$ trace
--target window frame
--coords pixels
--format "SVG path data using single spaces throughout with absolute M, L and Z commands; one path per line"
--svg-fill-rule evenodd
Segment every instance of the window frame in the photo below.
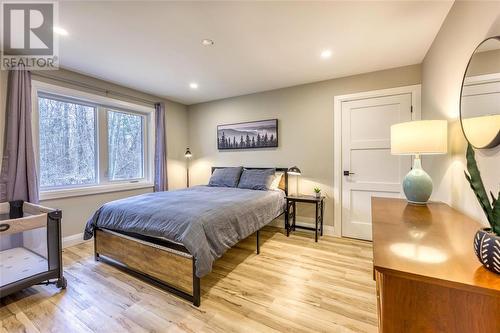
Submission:
M 40 176 L 39 145 L 39 121 L 38 98 L 39 94 L 46 97 L 54 96 L 55 99 L 82 104 L 95 107 L 96 145 L 97 150 L 96 159 L 96 184 L 74 185 L 67 185 L 55 187 L 39 188 L 40 200 L 44 200 L 121 191 L 154 187 L 154 152 L 155 136 L 154 115 L 155 109 L 151 106 L 146 106 L 119 100 L 104 96 L 73 89 L 33 80 L 32 85 L 32 117 L 33 139 L 37 172 Z M 108 179 L 108 125 L 107 120 L 109 111 L 115 111 L 144 116 L 143 127 L 143 169 L 144 177 L 139 179 L 115 180 Z

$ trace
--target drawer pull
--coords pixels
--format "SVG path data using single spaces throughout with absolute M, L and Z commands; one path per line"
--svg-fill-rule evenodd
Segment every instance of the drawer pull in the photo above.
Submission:
M 8 224 L 0 224 L 0 232 L 2 232 L 7 231 L 10 227 L 10 225 Z

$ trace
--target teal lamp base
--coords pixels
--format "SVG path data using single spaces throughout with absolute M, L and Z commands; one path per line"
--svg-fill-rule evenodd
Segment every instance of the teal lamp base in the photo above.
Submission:
M 429 199 L 432 193 L 433 185 L 431 177 L 422 169 L 420 157 L 419 155 L 416 155 L 413 166 L 412 170 L 406 175 L 403 181 L 403 189 L 408 202 L 412 204 L 421 205 L 425 205 Z

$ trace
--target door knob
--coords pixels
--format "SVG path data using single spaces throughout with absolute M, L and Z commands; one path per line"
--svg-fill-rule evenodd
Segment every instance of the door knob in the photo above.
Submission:
M 343 171 L 344 176 L 348 176 L 356 174 L 352 172 L 351 172 L 347 170 L 348 171 Z

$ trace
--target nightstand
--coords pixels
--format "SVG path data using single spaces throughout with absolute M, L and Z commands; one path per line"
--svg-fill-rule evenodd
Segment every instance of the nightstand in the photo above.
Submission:
M 324 202 L 325 197 L 323 196 L 318 198 L 314 196 L 302 195 L 297 196 L 287 196 L 286 199 L 285 226 L 288 238 L 290 231 L 294 231 L 296 229 L 302 229 L 311 230 L 315 231 L 315 242 L 318 242 L 318 230 L 321 237 L 323 234 L 323 224 Z M 307 203 L 315 205 L 315 227 L 308 227 L 304 226 L 296 225 L 296 203 L 298 202 Z

